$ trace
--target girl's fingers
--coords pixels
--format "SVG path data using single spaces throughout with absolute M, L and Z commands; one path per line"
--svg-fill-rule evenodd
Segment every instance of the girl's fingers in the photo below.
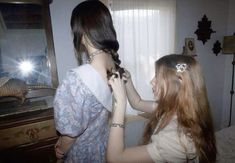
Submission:
M 113 91 L 114 92 L 118 92 L 123 89 L 123 86 L 125 81 L 124 80 L 120 78 L 120 75 L 118 71 L 117 73 L 113 74 L 110 78 L 108 82 L 111 87 L 111 88 Z
M 118 74 L 116 73 L 112 74 L 114 75 L 114 78 L 118 78 Z
M 123 81 L 126 83 L 128 82 L 129 79 L 130 81 L 131 76 L 128 70 L 124 69 L 125 72 L 122 74 Z
M 114 80 L 115 76 L 113 74 L 108 81 L 109 84 L 112 85 L 113 85 Z
M 55 152 L 56 156 L 58 159 L 62 159 L 64 156 L 64 152 L 60 149 L 61 141 L 61 137 L 58 138 L 60 139 L 58 139 L 56 144 L 55 145 Z
M 58 159 L 62 159 L 64 156 L 64 152 L 62 151 L 57 147 L 55 149 L 56 156 Z

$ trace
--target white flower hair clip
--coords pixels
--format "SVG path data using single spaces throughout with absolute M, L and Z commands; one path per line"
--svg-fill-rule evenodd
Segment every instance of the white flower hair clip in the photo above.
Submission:
M 187 68 L 187 64 L 183 63 L 180 63 L 175 66 L 177 70 L 177 72 L 181 72 L 180 73 L 184 72 Z

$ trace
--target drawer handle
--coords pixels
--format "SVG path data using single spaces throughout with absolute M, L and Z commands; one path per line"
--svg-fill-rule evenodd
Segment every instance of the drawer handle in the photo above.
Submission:
M 26 133 L 26 134 L 29 138 L 31 140 L 38 140 L 39 138 L 39 134 L 38 136 L 39 130 L 38 128 L 30 128 L 28 129 L 27 129 L 25 133 Z

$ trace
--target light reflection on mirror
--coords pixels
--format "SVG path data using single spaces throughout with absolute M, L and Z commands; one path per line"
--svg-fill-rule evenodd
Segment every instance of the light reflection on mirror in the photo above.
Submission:
M 31 73 L 32 73 L 34 69 L 34 65 L 31 61 L 27 60 L 25 60 L 19 63 L 19 68 L 23 76 L 27 76 Z

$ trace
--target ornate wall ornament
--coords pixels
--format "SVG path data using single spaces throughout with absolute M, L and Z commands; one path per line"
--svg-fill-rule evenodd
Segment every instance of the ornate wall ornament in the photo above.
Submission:
M 211 21 L 208 21 L 208 19 L 206 15 L 204 15 L 201 21 L 198 21 L 198 29 L 194 32 L 197 36 L 197 39 L 202 41 L 203 43 L 204 45 L 205 43 L 209 38 L 210 40 L 210 36 L 213 32 L 214 33 L 216 32 L 212 30 L 211 27 Z
M 221 49 L 221 44 L 218 39 L 214 44 L 213 49 L 212 49 L 215 55 L 217 56 L 218 54 L 218 52 L 219 54 L 222 48 Z

